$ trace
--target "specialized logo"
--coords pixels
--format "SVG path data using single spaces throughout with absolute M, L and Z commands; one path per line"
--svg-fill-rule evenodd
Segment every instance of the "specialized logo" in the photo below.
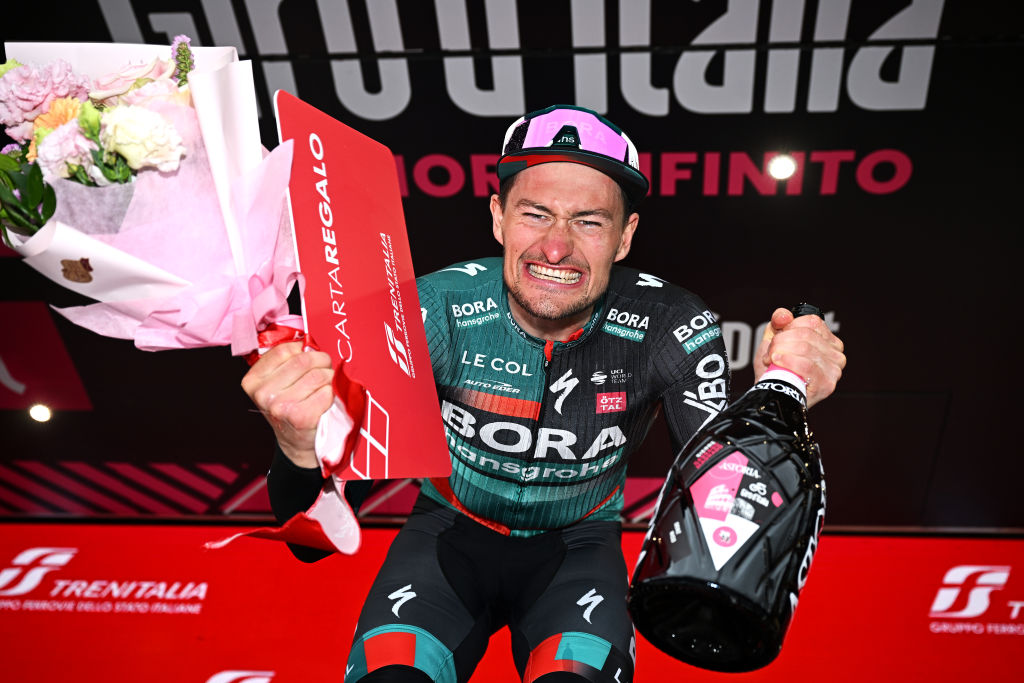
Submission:
M 403 343 L 396 338 L 394 332 L 388 323 L 384 323 L 385 327 L 389 353 L 392 359 L 407 376 L 411 376 L 408 352 Z
M 626 411 L 627 406 L 627 401 L 626 392 L 604 392 L 596 394 L 596 413 L 601 414 Z
M 273 678 L 276 672 L 270 671 L 243 670 L 226 670 L 213 675 L 208 679 L 206 683 L 269 683 Z
M 0 596 L 11 596 L 27 594 L 39 586 L 44 576 L 68 564 L 78 549 L 73 548 L 35 547 L 20 552 L 10 564 L 14 565 L 0 571 Z
M 639 279 L 636 284 L 638 286 L 652 287 L 659 288 L 663 287 L 665 280 L 649 274 L 643 273 L 639 273 Z
M 563 403 L 566 398 L 579 383 L 579 379 L 572 376 L 572 369 L 570 369 L 565 373 L 548 388 L 551 392 L 560 394 L 555 403 L 555 409 L 561 416 Z
M 582 617 L 589 623 L 591 623 L 591 614 L 596 606 L 604 600 L 604 597 L 596 593 L 596 588 L 593 588 L 577 601 L 577 606 L 586 607 Z
M 990 605 L 990 596 L 992 592 L 1003 588 L 1008 580 L 1010 567 L 1006 566 L 972 565 L 959 565 L 947 570 L 943 580 L 943 585 L 937 593 L 930 612 L 930 617 L 955 618 L 970 618 L 980 616 L 986 612 Z
M 392 612 L 396 615 L 395 616 L 400 618 L 399 611 L 401 606 L 413 598 L 417 597 L 416 593 L 412 591 L 412 584 L 410 584 L 395 591 L 388 596 L 388 599 L 396 601 L 392 608 Z
M 464 266 L 460 266 L 443 269 L 439 272 L 455 271 L 460 272 L 472 277 L 480 272 L 488 270 L 487 268 L 477 263 L 469 263 Z

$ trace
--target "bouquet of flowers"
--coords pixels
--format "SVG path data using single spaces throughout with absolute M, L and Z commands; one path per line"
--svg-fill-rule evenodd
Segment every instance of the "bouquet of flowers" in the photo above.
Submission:
M 250 63 L 238 61 L 234 48 L 194 48 L 180 35 L 170 48 L 150 45 L 7 43 L 8 62 L 0 67 L 0 123 L 15 142 L 0 150 L 0 232 L 6 244 L 23 256 L 26 263 L 62 286 L 96 299 L 99 303 L 57 310 L 71 321 L 105 336 L 132 339 L 140 349 L 155 350 L 231 344 L 234 355 L 248 354 L 279 341 L 302 338 L 302 320 L 288 315 L 287 294 L 298 275 L 290 217 L 284 206 L 293 157 L 290 139 L 266 155 L 260 143 Z M 284 530 L 254 530 L 251 535 L 299 541 L 352 554 L 359 547 L 359 526 L 343 495 L 343 482 L 331 476 L 308 514 L 297 515 Z M 334 455 L 351 450 L 354 429 L 361 421 L 361 387 L 348 385 L 342 373 L 336 374 L 341 398 L 321 421 L 318 451 Z
M 291 162 L 291 145 L 286 142 L 268 154 L 260 143 L 250 63 L 238 61 L 234 48 L 194 48 L 185 36 L 177 37 L 171 47 L 150 45 L 7 43 L 8 62 L 0 67 L 0 123 L 14 143 L 0 150 L 0 232 L 5 243 L 24 257 L 26 263 L 61 285 L 97 300 L 96 304 L 59 309 L 68 319 L 103 335 L 134 340 L 139 348 L 151 350 L 230 344 L 235 355 L 257 349 L 257 330 L 287 317 L 287 292 L 297 277 L 290 226 L 284 204 Z

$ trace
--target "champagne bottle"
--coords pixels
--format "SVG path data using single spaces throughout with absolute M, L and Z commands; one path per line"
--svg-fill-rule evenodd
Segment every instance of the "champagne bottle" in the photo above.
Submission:
M 678 659 L 701 668 L 731 672 L 750 671 L 771 663 L 780 651 L 815 550 L 824 519 L 825 485 L 819 450 L 806 421 L 806 387 L 802 378 L 787 370 L 772 365 L 751 389 L 703 426 L 680 451 L 665 482 L 631 582 L 628 603 L 637 630 L 655 646 Z M 814 307 L 803 303 L 793 309 L 795 315 L 822 314 Z

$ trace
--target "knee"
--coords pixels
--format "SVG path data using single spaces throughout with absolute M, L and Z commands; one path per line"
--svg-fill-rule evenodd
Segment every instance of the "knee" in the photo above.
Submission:
M 561 671 L 546 674 L 536 679 L 533 683 L 590 683 L 591 679 L 576 673 Z
M 580 632 L 562 632 L 541 642 L 530 654 L 523 673 L 523 683 L 629 683 L 632 679 L 634 669 L 633 650 L 633 640 L 630 641 L 629 653 L 622 652 L 607 640 L 596 635 Z
M 358 679 L 358 683 L 433 683 L 432 679 L 426 673 L 421 670 L 411 666 L 401 665 L 390 665 L 377 669 Z

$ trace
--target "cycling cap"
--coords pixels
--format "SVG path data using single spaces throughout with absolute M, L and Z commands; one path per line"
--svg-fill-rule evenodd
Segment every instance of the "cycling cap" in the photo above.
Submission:
M 636 204 L 648 193 L 649 181 L 639 170 L 638 155 L 635 147 L 622 130 L 595 112 L 585 108 L 567 105 L 555 105 L 544 109 L 527 114 L 508 127 L 497 167 L 497 174 L 501 181 L 531 166 L 552 162 L 573 162 L 590 166 L 607 174 L 623 188 L 632 203 Z

